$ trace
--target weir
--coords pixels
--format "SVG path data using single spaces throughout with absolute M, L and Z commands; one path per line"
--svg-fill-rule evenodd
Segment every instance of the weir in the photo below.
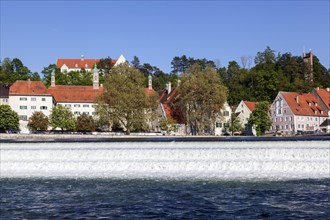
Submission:
M 179 179 L 183 178 L 206 179 L 285 179 L 307 179 L 330 178 L 330 149 L 328 141 L 288 141 L 266 142 L 97 142 L 61 143 L 57 142 L 49 143 L 1 143 L 1 162 L 0 170 L 1 178 L 32 177 L 59 178 L 121 178 L 125 179 L 142 178 L 152 178 Z

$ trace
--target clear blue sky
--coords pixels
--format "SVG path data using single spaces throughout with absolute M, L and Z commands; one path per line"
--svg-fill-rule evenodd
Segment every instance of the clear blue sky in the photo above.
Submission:
M 311 49 L 325 67 L 329 68 L 330 53 L 329 48 L 329 1 L 189 1 L 18 1 L 7 1 L 1 0 L 1 60 L 6 57 L 13 58 L 17 57 L 32 71 L 40 72 L 45 67 L 56 62 L 56 58 L 78 58 L 83 54 L 87 58 L 104 58 L 109 56 L 115 59 L 123 54 L 130 62 L 135 54 L 140 58 L 141 63 L 149 63 L 167 72 L 171 71 L 171 60 L 176 56 L 185 55 L 196 58 L 204 58 L 220 61 L 220 66 L 227 66 L 229 61 L 235 60 L 240 64 L 240 56 L 255 56 L 257 52 L 262 51 L 268 46 L 277 52 L 290 52 L 294 55 L 301 56 L 304 46 L 306 51 Z

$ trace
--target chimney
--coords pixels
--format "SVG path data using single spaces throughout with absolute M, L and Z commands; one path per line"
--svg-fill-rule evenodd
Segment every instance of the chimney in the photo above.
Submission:
M 326 91 L 330 92 L 330 88 L 326 88 Z
M 167 85 L 167 93 L 170 94 L 171 92 L 171 82 L 169 82 L 165 85 Z
M 81 61 L 84 61 L 84 55 L 81 55 Z
M 151 90 L 152 90 L 152 77 L 150 74 L 148 77 L 148 89 Z
M 51 87 L 55 87 L 55 70 L 53 70 L 51 74 Z
M 180 78 L 179 80 L 178 78 L 177 85 L 178 86 L 180 86 L 181 82 Z
M 96 64 L 94 65 L 93 74 L 93 88 L 94 90 L 98 90 L 99 88 L 99 73 L 97 67 L 96 69 Z

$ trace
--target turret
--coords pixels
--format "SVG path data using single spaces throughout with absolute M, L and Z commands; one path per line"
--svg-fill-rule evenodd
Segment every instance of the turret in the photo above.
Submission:
M 94 90 L 98 90 L 99 88 L 99 72 L 97 68 L 96 64 L 94 65 L 93 74 L 93 88 Z
M 55 87 L 55 70 L 53 70 L 51 74 L 51 87 Z
M 148 89 L 151 90 L 152 90 L 152 77 L 150 74 L 148 77 Z

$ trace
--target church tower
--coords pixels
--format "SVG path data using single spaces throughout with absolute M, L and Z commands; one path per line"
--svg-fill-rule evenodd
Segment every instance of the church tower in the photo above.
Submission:
M 51 87 L 55 87 L 55 70 L 53 70 L 51 74 Z
M 99 72 L 96 66 L 96 64 L 94 65 L 93 74 L 93 88 L 94 90 L 98 90 L 99 88 Z
M 302 58 L 303 58 L 304 66 L 305 66 L 304 75 L 305 79 L 311 82 L 313 82 L 313 54 L 311 49 L 309 53 L 305 53 L 304 51 Z

